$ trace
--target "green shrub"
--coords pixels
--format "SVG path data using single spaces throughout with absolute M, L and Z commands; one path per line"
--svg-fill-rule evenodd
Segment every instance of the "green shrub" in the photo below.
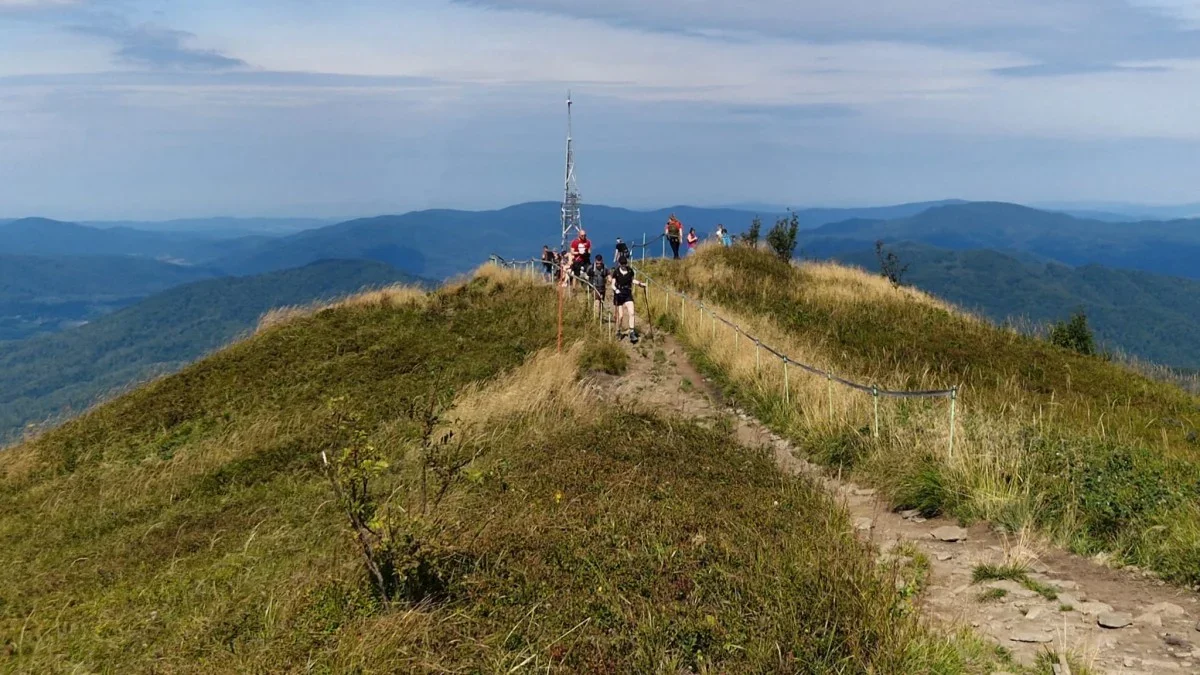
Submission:
M 741 242 L 751 247 L 757 247 L 760 236 L 762 222 L 760 216 L 755 216 L 749 228 L 741 237 Z
M 781 260 L 790 261 L 794 255 L 796 246 L 799 226 L 798 215 L 793 211 L 790 218 L 779 218 L 767 235 L 766 240 L 770 247 Z
M 1096 353 L 1094 338 L 1085 313 L 1080 311 L 1072 315 L 1069 320 L 1054 323 L 1051 328 L 1049 337 L 1051 344 L 1086 355 L 1092 355 Z
M 587 342 L 579 358 L 579 371 L 581 375 L 591 372 L 602 372 L 615 376 L 623 375 L 627 370 L 629 361 L 627 353 L 617 343 L 610 340 L 597 340 Z
M 943 513 L 953 513 L 962 501 L 961 497 L 944 475 L 942 465 L 931 455 L 926 455 L 916 465 L 915 470 L 898 478 L 894 499 L 898 509 L 917 509 L 925 518 L 934 517 Z
M 832 435 L 823 435 L 814 439 L 810 442 L 811 452 L 814 459 L 825 465 L 847 470 L 854 468 L 869 451 L 870 433 L 869 426 L 857 429 L 848 429 Z
M 1040 476 L 1047 508 L 1043 510 L 1043 518 L 1056 520 L 1072 510 L 1080 520 L 1079 533 L 1098 544 L 1115 544 L 1125 532 L 1139 529 L 1159 512 L 1169 509 L 1187 498 L 1188 491 L 1171 473 L 1183 467 L 1172 467 L 1169 460 L 1143 446 L 1038 438 L 1031 442 L 1030 455 L 1039 458 L 1038 471 L 1033 475 Z

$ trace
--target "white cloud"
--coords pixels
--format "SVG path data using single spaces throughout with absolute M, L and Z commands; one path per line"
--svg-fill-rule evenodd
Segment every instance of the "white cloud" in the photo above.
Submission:
M 0 11 L 11 9 L 16 10 L 40 9 L 51 8 L 60 8 L 80 4 L 83 0 L 0 0 Z
M 1200 0 L 1130 0 L 1133 5 L 1158 11 L 1165 15 L 1182 21 L 1190 29 L 1200 29 Z

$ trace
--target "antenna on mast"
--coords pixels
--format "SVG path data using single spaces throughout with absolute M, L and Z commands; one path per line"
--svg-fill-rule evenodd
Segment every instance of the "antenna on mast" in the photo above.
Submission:
M 562 249 L 566 249 L 567 237 L 572 230 L 578 232 L 581 228 L 581 199 L 575 177 L 572 130 L 572 111 L 573 103 L 570 92 L 568 92 L 567 104 L 568 120 L 566 151 L 566 163 L 564 197 L 562 205 Z

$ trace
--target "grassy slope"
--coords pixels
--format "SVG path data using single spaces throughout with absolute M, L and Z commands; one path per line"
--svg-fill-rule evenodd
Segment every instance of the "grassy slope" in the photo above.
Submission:
M 661 419 L 580 400 L 530 409 L 529 402 L 557 388 L 574 391 L 575 361 L 549 361 L 522 390 L 479 388 L 553 342 L 554 304 L 550 290 L 493 274 L 424 299 L 356 302 L 286 322 L 0 456 L 0 668 L 24 671 L 246 672 L 278 669 L 326 672 L 507 672 L 520 664 L 569 672 L 677 672 L 679 666 L 747 671 L 960 672 L 966 667 L 955 645 L 924 632 L 890 571 L 876 569 L 867 550 L 849 534 L 845 516 L 811 485 L 781 476 L 766 457 L 739 449 L 726 434 Z M 419 435 L 410 407 L 429 394 L 460 398 L 466 443 L 486 453 L 420 534 L 429 550 L 451 562 L 446 593 L 433 605 L 383 607 L 372 594 L 327 484 L 317 470 L 317 453 L 341 447 L 327 408 L 334 397 L 347 396 L 365 432 L 393 463 L 380 493 L 400 502 L 413 493 L 412 448 Z M 569 339 L 584 320 L 568 312 Z
M 783 406 L 781 382 L 755 374 L 752 349 L 737 356 L 726 340 L 713 340 L 693 318 L 688 327 L 693 345 L 705 345 L 706 360 L 745 399 L 794 435 L 803 438 L 820 458 L 873 474 L 902 504 L 955 513 L 965 518 L 988 518 L 1010 527 L 1037 526 L 1085 553 L 1108 549 L 1183 582 L 1200 582 L 1200 448 L 1195 437 L 1200 421 L 1200 401 L 1176 388 L 1149 380 L 1099 358 L 1082 357 L 963 315 L 917 292 L 891 290 L 883 280 L 855 270 L 820 264 L 793 266 L 751 249 L 708 250 L 680 265 L 657 264 L 651 271 L 737 316 L 795 357 L 861 381 L 894 388 L 961 387 L 958 452 L 948 457 L 946 408 L 940 402 L 882 402 L 882 439 L 872 442 L 870 398 L 838 389 L 830 411 L 825 383 L 799 376 L 794 383 L 796 406 Z

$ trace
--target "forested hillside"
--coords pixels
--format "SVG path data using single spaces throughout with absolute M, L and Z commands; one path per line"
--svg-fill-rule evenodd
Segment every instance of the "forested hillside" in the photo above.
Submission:
M 1077 267 L 1020 259 L 1012 254 L 988 250 L 954 251 L 910 243 L 888 246 L 908 268 L 903 281 L 1001 323 L 1010 321 L 1025 326 L 1063 320 L 1076 311 L 1084 311 L 1103 348 L 1128 353 L 1157 363 L 1191 369 L 1200 368 L 1200 281 L 1095 265 Z M 874 250 L 862 244 L 852 251 L 832 256 L 875 273 L 880 269 Z
M 296 269 L 257 276 L 213 279 L 171 289 L 84 326 L 53 335 L 41 336 L 14 343 L 0 344 L 0 441 L 11 437 L 27 423 L 39 422 L 70 411 L 78 412 L 105 395 L 156 374 L 171 372 L 253 328 L 262 314 L 272 308 L 313 302 L 395 282 L 415 281 L 413 277 L 381 263 L 362 261 L 325 261 Z
M 153 294 L 175 286 L 215 276 L 215 272 L 207 268 L 174 264 L 150 259 L 125 256 L 55 256 L 49 257 L 0 254 L 0 341 L 20 339 L 36 333 L 57 331 L 75 322 L 88 321 Z

